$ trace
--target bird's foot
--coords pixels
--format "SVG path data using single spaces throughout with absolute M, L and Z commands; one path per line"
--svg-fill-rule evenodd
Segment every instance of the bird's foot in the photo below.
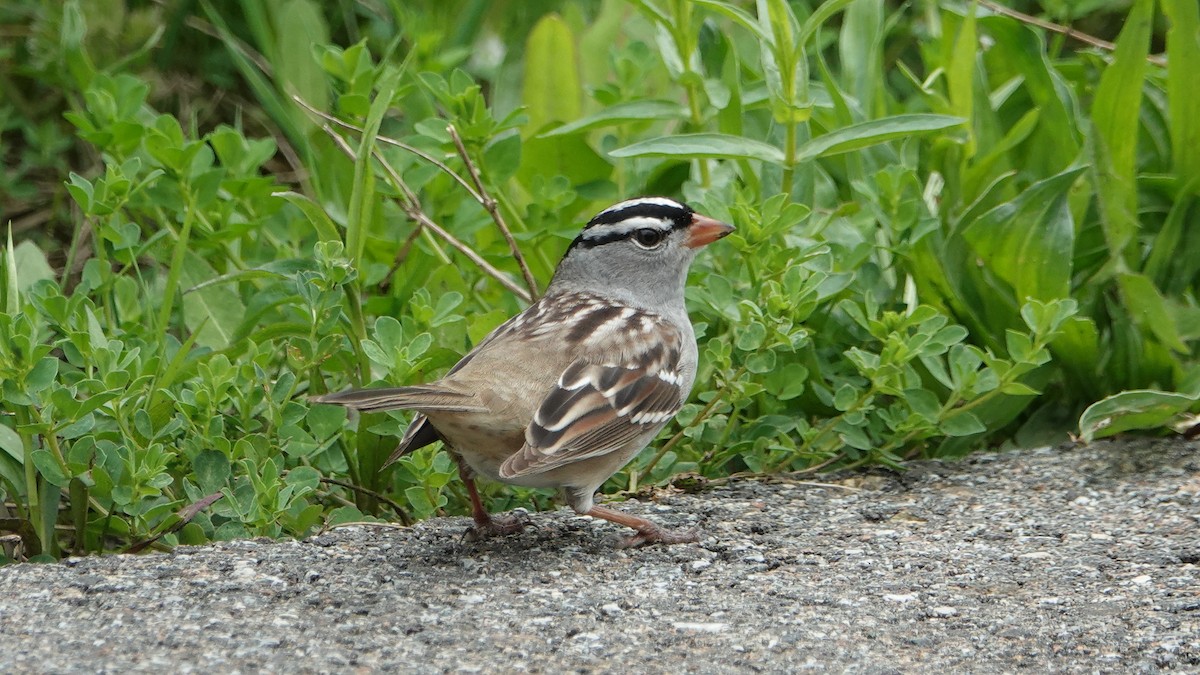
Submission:
M 656 525 L 650 528 L 639 529 L 638 533 L 623 540 L 617 547 L 622 548 L 631 548 L 649 544 L 659 543 L 669 545 L 683 543 L 693 543 L 700 540 L 700 533 L 699 529 L 671 530 Z
M 489 516 L 484 520 L 477 520 L 475 524 L 466 530 L 463 536 L 464 540 L 473 542 L 480 541 L 500 536 L 505 536 L 521 532 L 529 522 L 528 514 L 519 514 L 515 513 L 499 516 Z

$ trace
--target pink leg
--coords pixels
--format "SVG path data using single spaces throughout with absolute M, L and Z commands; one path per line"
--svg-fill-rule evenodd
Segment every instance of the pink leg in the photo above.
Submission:
M 671 544 L 695 542 L 699 541 L 700 535 L 698 530 L 681 530 L 675 531 L 666 529 L 649 520 L 631 515 L 611 508 L 595 505 L 585 514 L 590 516 L 600 518 L 635 529 L 638 533 L 626 539 L 620 544 L 620 548 L 636 547 L 644 544 L 655 543 Z
M 525 521 L 516 516 L 510 515 L 498 517 L 493 517 L 486 509 L 483 504 L 474 481 L 472 471 L 461 458 L 456 456 L 460 478 L 466 487 L 472 507 L 472 515 L 475 525 L 466 532 L 466 538 L 473 541 L 520 532 L 525 526 Z

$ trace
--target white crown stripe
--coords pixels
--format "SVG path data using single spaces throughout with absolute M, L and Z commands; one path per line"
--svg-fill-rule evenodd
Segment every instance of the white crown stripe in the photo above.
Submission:
M 585 240 L 591 240 L 628 234 L 641 229 L 654 229 L 667 232 L 673 229 L 673 222 L 667 219 L 644 216 L 635 216 L 615 223 L 607 224 L 593 225 L 582 233 Z
M 659 206 L 685 208 L 682 204 L 672 199 L 660 197 L 645 197 L 626 200 L 605 209 L 598 214 L 597 217 L 629 208 L 639 205 L 652 205 Z

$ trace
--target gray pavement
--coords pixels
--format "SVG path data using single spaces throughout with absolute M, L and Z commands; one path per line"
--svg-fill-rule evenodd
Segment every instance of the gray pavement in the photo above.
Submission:
M 149 555 L 75 559 L 52 565 L 16 565 L 0 568 L 0 672 L 591 672 L 1040 672 L 1200 672 L 1200 445 L 1174 440 L 1139 440 L 975 456 L 956 463 L 920 462 L 903 474 L 875 471 L 815 479 L 823 483 L 737 481 L 697 494 L 661 494 L 655 502 L 626 502 L 620 506 L 676 527 L 701 526 L 707 535 L 699 544 L 615 550 L 623 530 L 563 511 L 530 515 L 535 526 L 511 538 L 474 543 L 460 541 L 466 518 L 437 519 L 406 529 L 353 526 L 298 541 L 240 541 Z

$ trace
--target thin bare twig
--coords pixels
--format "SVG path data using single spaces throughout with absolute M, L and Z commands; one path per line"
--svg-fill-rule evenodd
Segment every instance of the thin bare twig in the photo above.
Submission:
M 421 210 L 418 197 L 378 151 L 374 151 L 373 156 L 386 171 L 403 194 L 403 198 L 398 200 L 402 209 L 409 218 L 438 236 L 472 261 L 485 272 L 494 278 L 520 298 L 528 303 L 533 301 L 528 291 L 512 280 L 503 272 L 489 263 L 479 254 L 440 226 Z M 336 133 L 328 124 L 321 127 L 350 159 L 356 159 L 356 153 L 342 137 Z
M 978 0 L 981 5 L 997 13 L 1046 30 L 1057 33 L 1084 43 L 1110 52 L 1115 51 L 1116 47 L 1115 43 L 1081 32 L 1070 27 L 1044 20 L 1003 6 L 992 0 Z M 1153 55 L 1147 55 L 1147 60 L 1152 63 L 1163 67 L 1167 66 L 1167 60 L 1161 56 Z
M 474 190 L 471 184 L 443 162 L 420 149 L 395 139 L 377 134 L 376 139 L 382 143 L 392 145 L 417 156 L 433 165 L 445 173 L 457 182 L 468 192 L 475 201 L 484 204 L 484 197 Z M 317 109 L 300 97 L 293 94 L 293 99 L 304 109 L 326 121 L 360 134 L 364 132 L 362 128 L 344 121 Z
M 319 480 L 323 483 L 335 485 L 368 495 L 385 503 L 392 507 L 404 525 L 411 525 L 414 521 L 405 508 L 395 501 L 380 493 L 370 489 L 344 481 L 327 477 L 321 477 Z
M 482 181 L 478 171 L 470 157 L 460 136 L 453 125 L 448 125 L 447 130 L 451 137 L 460 157 L 464 163 L 480 197 L 479 202 L 490 215 L 502 233 L 512 253 L 520 268 L 531 295 L 535 300 L 539 294 L 537 284 L 511 232 L 498 208 L 498 202 L 487 191 Z

